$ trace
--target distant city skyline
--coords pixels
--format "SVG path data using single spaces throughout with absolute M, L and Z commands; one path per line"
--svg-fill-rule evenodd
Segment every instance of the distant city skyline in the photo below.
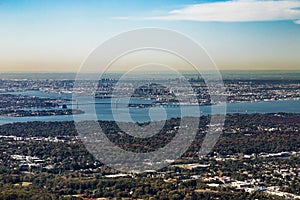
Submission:
M 65 0 L 43 1 L 32 0 L 28 1 L 14 1 L 2 0 L 0 4 L 0 72 L 76 72 L 92 50 L 113 36 L 129 30 L 147 27 L 167 28 L 184 34 L 193 39 L 205 48 L 220 70 L 300 70 L 300 0 L 269 0 L 265 1 L 259 0 L 212 1 L 202 0 L 198 1 L 190 0 L 184 1 L 175 0 L 155 1 L 133 0 L 124 2 L 115 0 L 107 1 L 69 1 Z M 180 70 L 189 70 L 179 62 L 175 62 L 174 67 Z M 124 65 L 129 65 L 136 61 L 127 59 Z M 115 71 L 124 71 L 122 64 Z M 171 59 L 166 57 L 161 59 Z

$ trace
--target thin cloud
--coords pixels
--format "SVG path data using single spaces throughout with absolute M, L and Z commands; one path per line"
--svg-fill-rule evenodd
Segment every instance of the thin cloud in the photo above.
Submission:
M 234 0 L 232 1 L 215 2 L 211 2 L 196 4 L 188 5 L 181 9 L 173 10 L 169 11 L 166 15 L 162 16 L 144 17 L 117 17 L 118 19 L 137 20 L 179 20 L 200 21 L 213 22 L 211 21 L 220 22 L 243 22 L 266 21 L 291 20 L 300 25 L 300 1 L 296 0 L 265 0 L 267 1 L 259 0 Z

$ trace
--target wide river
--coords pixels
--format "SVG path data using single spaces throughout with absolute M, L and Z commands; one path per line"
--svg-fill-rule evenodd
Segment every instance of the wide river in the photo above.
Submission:
M 300 100 L 279 100 L 277 101 L 244 102 L 234 103 L 227 103 L 227 113 L 275 113 L 279 112 L 300 113 Z M 149 111 L 149 108 L 129 108 L 126 106 L 119 106 L 116 110 L 115 114 L 119 121 L 129 121 L 144 122 L 155 119 L 156 120 L 163 120 L 166 118 L 172 118 L 181 117 L 182 113 L 180 107 L 169 107 L 159 108 L 159 113 L 166 113 L 162 115 Z M 114 120 L 117 118 L 112 115 L 112 107 L 110 103 L 111 99 L 96 99 L 93 104 L 89 104 L 89 102 L 82 98 L 82 102 L 78 103 L 78 108 L 85 111 L 86 113 L 76 117 L 79 119 L 84 120 L 94 119 L 93 110 L 96 111 L 97 120 Z M 62 116 L 49 116 L 27 117 L 0 117 L 0 125 L 9 123 L 18 122 L 41 121 L 73 121 L 73 115 L 64 115 Z M 26 92 L 12 93 L 15 94 L 20 94 L 40 97 L 72 99 L 71 94 L 66 94 L 48 93 L 40 91 L 24 91 Z M 195 112 L 197 106 L 187 106 L 184 108 L 188 111 L 184 116 L 190 116 L 199 117 L 199 113 Z M 211 114 L 211 106 L 199 106 L 201 115 L 207 115 Z M 149 101 L 141 100 L 133 100 L 132 103 L 150 103 Z M 131 118 L 126 117 L 122 117 L 129 110 Z M 73 106 L 68 105 L 70 109 Z

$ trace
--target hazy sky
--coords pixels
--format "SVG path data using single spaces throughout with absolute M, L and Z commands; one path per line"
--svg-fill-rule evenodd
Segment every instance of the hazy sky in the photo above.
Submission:
M 89 53 L 104 41 L 115 35 L 128 30 L 147 27 L 157 27 L 175 30 L 187 35 L 195 40 L 205 48 L 220 69 L 238 69 L 242 70 L 251 69 L 300 69 L 300 1 L 291 0 L 277 1 L 238 0 L 232 1 L 204 1 L 180 0 L 176 1 L 164 0 L 145 1 L 141 0 L 129 1 L 82 1 L 28 0 L 20 1 L 0 0 L 0 72 L 6 72 L 43 71 L 48 72 L 77 71 L 82 63 Z

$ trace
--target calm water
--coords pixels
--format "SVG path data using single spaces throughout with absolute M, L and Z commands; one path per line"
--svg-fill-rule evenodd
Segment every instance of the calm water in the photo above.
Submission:
M 254 102 L 228 103 L 227 106 L 227 113 L 273 113 L 277 112 L 300 113 L 300 100 L 286 100 L 282 101 L 276 101 Z M 111 109 L 110 99 L 96 99 L 94 104 L 92 104 L 83 96 L 78 104 L 78 108 L 87 112 L 76 117 L 82 120 L 86 120 L 93 119 L 93 108 L 96 111 L 98 120 L 114 120 L 112 113 L 112 107 Z M 132 120 L 138 122 L 143 122 L 151 120 L 149 113 L 150 113 L 153 120 L 164 120 L 165 118 L 170 118 L 181 117 L 181 111 L 180 107 L 168 107 L 166 108 L 159 108 L 159 111 L 165 112 L 165 115 L 157 114 L 156 112 L 149 112 L 149 108 L 130 108 L 129 111 Z M 39 121 L 68 121 L 73 120 L 73 116 L 40 116 L 38 117 L 0 117 L 0 125 L 8 123 L 18 122 Z M 70 99 L 72 98 L 71 94 L 65 94 L 47 93 L 40 91 L 25 91 L 27 92 L 13 93 L 16 94 L 21 94 L 41 97 Z M 124 115 L 128 110 L 127 106 L 119 105 L 116 109 L 116 115 L 118 115 L 119 121 L 131 121 Z M 192 116 L 196 117 L 199 116 L 195 110 L 195 106 L 187 106 L 186 108 L 188 114 L 182 116 Z M 199 106 L 201 115 L 206 115 L 211 114 L 211 106 Z M 132 103 L 151 103 L 151 101 L 139 100 L 133 100 Z M 71 102 L 68 107 L 72 108 Z
M 300 74 L 300 70 L 226 70 L 220 71 L 224 81 L 225 79 L 232 80 L 236 79 L 259 80 L 299 80 Z M 4 79 L 8 80 L 13 79 L 41 80 L 47 79 L 58 80 L 63 80 L 61 79 L 70 80 L 74 80 L 76 77 L 76 73 L 0 73 L 0 79 Z M 103 77 L 112 78 L 117 78 L 123 75 L 122 73 L 108 73 Z M 198 77 L 198 74 L 196 75 L 188 71 L 179 71 L 188 78 L 194 77 Z M 154 72 L 147 72 L 144 76 L 152 79 L 156 76 L 159 76 L 159 74 L 151 74 Z M 90 79 L 94 74 L 85 73 L 83 77 Z M 203 71 L 200 73 L 207 74 L 211 73 L 208 71 Z M 172 78 L 169 73 L 167 78 Z M 165 79 L 165 75 L 164 76 Z

